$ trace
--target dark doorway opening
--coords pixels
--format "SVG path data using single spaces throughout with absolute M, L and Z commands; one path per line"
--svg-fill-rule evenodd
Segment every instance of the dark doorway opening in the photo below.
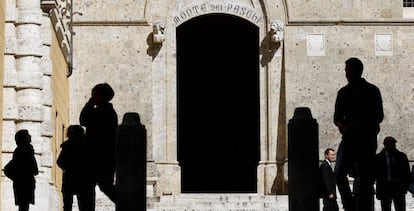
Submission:
M 258 27 L 251 23 L 238 17 L 220 14 L 211 14 L 194 18 L 180 25 L 177 29 L 177 116 L 178 160 L 181 167 L 181 187 L 183 193 L 257 193 L 257 167 L 259 159 L 259 64 Z

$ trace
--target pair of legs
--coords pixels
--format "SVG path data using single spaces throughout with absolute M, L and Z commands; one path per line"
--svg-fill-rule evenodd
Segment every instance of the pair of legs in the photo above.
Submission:
M 114 203 L 116 203 L 116 199 L 115 196 L 116 192 L 116 188 L 114 184 L 114 173 L 112 172 L 106 172 L 101 175 L 98 176 L 97 180 L 97 184 L 101 191 Z
M 28 211 L 29 209 L 29 203 L 25 204 L 22 204 L 18 205 L 18 211 Z
M 374 175 L 373 162 L 374 162 L 377 146 L 377 140 L 376 133 L 356 133 L 344 135 L 337 151 L 337 161 L 335 167 L 335 177 L 336 175 L 338 189 L 341 195 L 343 207 L 345 211 L 374 211 Z M 352 192 L 347 177 L 352 170 L 355 179 L 354 184 Z
M 115 183 L 114 185 L 115 168 L 108 168 L 101 165 L 102 166 L 96 166 L 96 168 L 94 168 L 94 172 L 90 172 L 93 176 L 90 178 L 92 182 L 93 195 L 93 199 L 94 203 L 96 198 L 95 193 L 95 188 L 97 184 L 99 188 L 113 203 L 116 203 L 116 197 L 115 199 L 116 190 Z M 95 207 L 95 202 L 93 205 L 94 209 Z
M 324 196 L 323 199 L 323 211 L 339 211 L 339 209 L 336 199 L 330 199 Z
M 381 202 L 381 207 L 382 211 L 391 211 L 391 204 L 393 201 L 394 205 L 395 211 L 406 211 L 406 205 L 405 194 L 400 194 L 392 197 L 388 197 L 380 200 Z
M 83 190 L 80 192 L 76 194 L 78 203 L 78 206 L 80 211 L 94 211 L 95 209 L 95 192 L 94 187 L 91 186 L 91 188 Z M 72 211 L 73 199 L 74 193 L 67 193 L 63 192 L 63 210 L 66 211 Z

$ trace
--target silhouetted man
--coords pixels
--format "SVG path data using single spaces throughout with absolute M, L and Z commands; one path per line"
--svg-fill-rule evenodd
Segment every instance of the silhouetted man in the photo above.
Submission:
M 91 97 L 82 110 L 80 116 L 80 124 L 86 127 L 86 147 L 89 152 L 92 173 L 101 191 L 104 192 L 115 204 L 115 187 L 114 183 L 115 165 L 115 147 L 116 131 L 118 124 L 118 117 L 112 105 L 109 101 L 113 98 L 114 92 L 108 83 L 102 83 L 96 85 L 92 90 L 92 95 Z
M 374 211 L 373 185 L 374 181 L 373 169 L 377 146 L 377 135 L 380 130 L 380 124 L 384 118 L 382 100 L 381 94 L 378 88 L 361 77 L 363 72 L 363 63 L 357 58 L 350 58 L 344 63 L 346 64 L 345 71 L 348 84 L 339 90 L 336 99 L 334 117 L 334 122 L 343 136 L 337 151 L 337 161 L 334 172 L 337 180 L 337 184 L 345 211 L 351 211 L 355 210 L 364 211 Z M 358 183 L 353 187 L 357 189 L 354 196 L 352 194 L 347 176 L 351 169 L 355 170 L 356 180 Z
M 400 151 L 396 147 L 396 140 L 392 137 L 386 137 L 383 142 L 384 148 L 381 152 L 377 154 L 375 163 L 376 169 L 375 173 L 376 177 L 376 194 L 377 198 L 381 201 L 381 205 L 382 211 L 391 211 L 391 202 L 395 203 L 394 204 L 395 211 L 406 211 L 406 203 L 405 199 L 408 187 L 411 180 L 411 176 L 409 162 L 406 154 Z
M 338 211 L 339 209 L 336 199 L 337 199 L 336 190 L 336 181 L 334 173 L 332 167 L 332 162 L 334 161 L 335 157 L 335 153 L 334 149 L 329 148 L 325 150 L 324 154 L 325 160 L 321 163 L 320 167 L 321 179 L 321 190 L 323 201 L 323 211 Z

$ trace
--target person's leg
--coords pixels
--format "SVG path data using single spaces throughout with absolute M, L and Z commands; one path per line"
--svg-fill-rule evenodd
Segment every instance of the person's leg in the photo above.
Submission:
M 339 208 L 336 200 L 335 199 L 331 199 L 324 197 L 323 198 L 323 211 L 339 211 Z
M 18 211 L 28 211 L 29 209 L 29 203 L 25 204 L 20 204 L 19 207 Z
M 80 191 L 77 196 L 79 209 L 81 211 L 95 211 L 95 200 L 96 196 L 95 189 L 95 185 L 93 186 L 87 187 Z
M 405 194 L 400 194 L 396 196 L 393 199 L 395 211 L 406 211 L 406 203 Z
M 71 193 L 62 192 L 63 200 L 63 210 L 66 211 L 72 211 L 73 198 L 73 194 Z
M 335 211 L 339 211 L 339 207 L 336 199 L 333 199 L 332 202 L 332 210 Z
M 384 211 L 391 211 L 391 199 L 389 198 L 385 198 L 387 199 L 383 199 L 379 200 L 381 201 L 381 210 Z
M 326 211 L 330 211 L 329 203 L 328 199 L 324 196 L 323 198 L 322 196 L 323 202 L 323 209 L 321 210 Z
M 356 198 L 357 206 L 359 211 L 374 211 L 374 189 L 373 185 L 374 183 L 371 177 L 371 173 L 370 171 L 365 164 L 363 164 L 358 167 L 359 175 L 359 180 L 356 194 Z
M 355 204 L 349 184 L 349 182 L 347 176 L 353 164 L 353 160 L 350 155 L 349 153 L 352 153 L 352 151 L 349 151 L 349 144 L 347 143 L 343 140 L 340 144 L 337 151 L 337 158 L 334 172 L 337 181 L 337 185 L 341 198 L 344 210 L 347 211 L 354 211 L 355 209 Z
M 116 203 L 115 192 L 116 194 L 116 188 L 114 184 L 114 174 L 115 173 L 107 171 L 109 172 L 102 173 L 98 179 L 97 183 L 100 189 L 112 202 Z
M 376 141 L 376 135 L 372 134 L 363 134 L 359 140 L 360 145 L 359 145 L 358 149 L 354 151 L 356 158 L 356 162 L 357 170 L 359 173 L 358 191 L 359 191 L 357 203 L 358 210 L 363 211 L 374 211 L 374 172 L 375 170 L 372 165 L 375 161 L 376 149 L 377 148 Z

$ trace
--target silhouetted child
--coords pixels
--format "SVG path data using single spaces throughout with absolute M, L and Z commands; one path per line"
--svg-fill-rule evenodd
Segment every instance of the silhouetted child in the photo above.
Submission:
M 34 204 L 35 196 L 35 178 L 34 176 L 38 174 L 38 168 L 36 160 L 34 156 L 34 150 L 32 145 L 30 144 L 31 140 L 31 136 L 27 130 L 19 130 L 15 135 L 15 140 L 17 146 L 13 153 L 14 170 L 15 174 L 12 176 L 13 180 L 13 188 L 14 192 L 15 204 L 19 207 L 19 211 L 29 211 L 29 204 Z
M 73 197 L 75 194 L 77 197 L 79 209 L 81 211 L 90 211 L 92 206 L 94 206 L 94 198 L 95 194 L 94 185 L 89 177 L 87 161 L 85 155 L 85 136 L 84 129 L 79 125 L 70 125 L 67 130 L 67 135 L 68 139 L 60 145 L 62 149 L 57 160 L 57 164 L 63 171 L 62 185 L 63 203 L 64 211 L 72 211 Z
M 102 83 L 96 85 L 92 90 L 92 96 L 83 108 L 80 114 L 80 124 L 86 127 L 86 142 L 89 159 L 92 163 L 91 163 L 94 174 L 94 178 L 100 189 L 104 193 L 115 203 L 115 187 L 114 183 L 115 165 L 115 148 L 116 130 L 118 126 L 118 117 L 112 105 L 109 101 L 113 98 L 114 92 L 110 85 L 106 83 Z

